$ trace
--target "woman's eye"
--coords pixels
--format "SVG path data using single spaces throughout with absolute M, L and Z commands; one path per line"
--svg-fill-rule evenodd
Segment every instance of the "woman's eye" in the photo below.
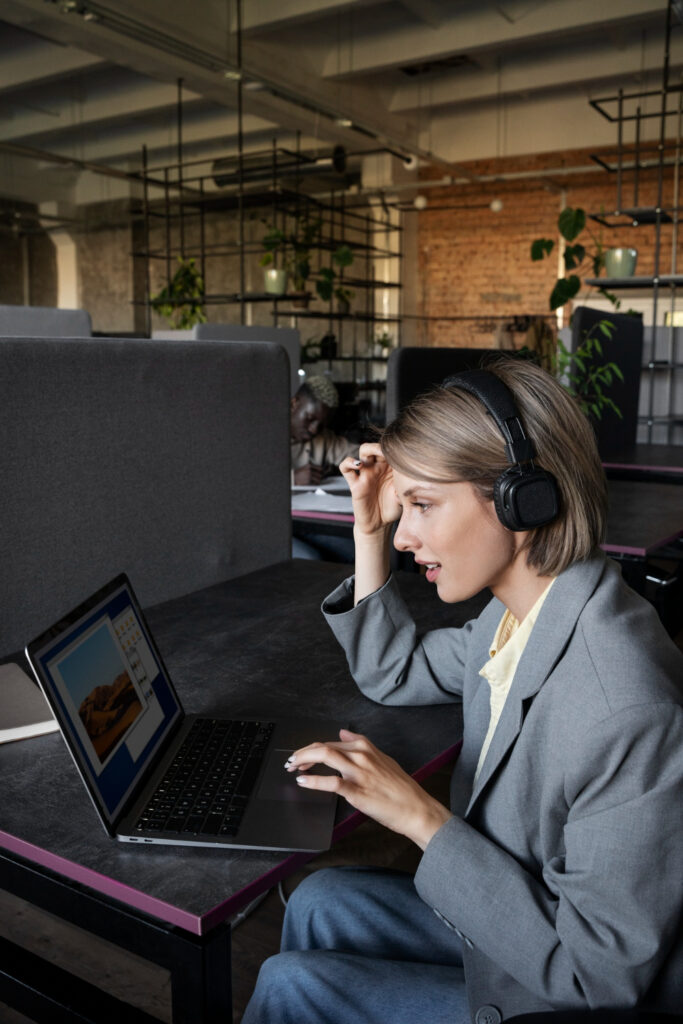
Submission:
M 419 509 L 422 514 L 427 511 L 431 508 L 431 504 L 418 502 L 412 502 L 413 506 Z

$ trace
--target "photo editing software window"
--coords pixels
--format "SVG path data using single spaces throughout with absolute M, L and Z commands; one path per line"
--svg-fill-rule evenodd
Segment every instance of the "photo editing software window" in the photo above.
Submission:
M 133 761 L 137 761 L 163 720 L 163 713 L 151 683 L 159 670 L 133 609 L 129 606 L 114 621 L 106 614 L 93 624 L 68 647 L 48 663 L 48 668 L 70 713 L 70 717 L 95 774 L 99 776 L 124 743 Z
M 47 645 L 37 655 L 57 704 L 64 730 L 68 733 L 73 754 L 110 820 L 121 810 L 146 765 L 153 758 L 181 711 L 174 693 L 151 646 L 127 588 L 123 586 L 73 624 L 58 640 Z

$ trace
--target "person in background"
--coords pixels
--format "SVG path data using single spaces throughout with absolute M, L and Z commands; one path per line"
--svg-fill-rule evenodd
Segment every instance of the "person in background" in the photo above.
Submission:
M 358 445 L 326 428 L 332 412 L 340 405 L 338 393 L 334 383 L 324 376 L 312 376 L 302 384 L 291 401 L 290 431 L 292 484 L 297 485 L 318 484 L 325 476 L 338 473 L 339 463 L 346 457 L 357 454 Z
M 451 781 L 450 806 L 440 803 L 366 737 L 342 728 L 337 741 L 320 742 L 292 753 L 284 766 L 303 788 L 336 792 L 362 813 L 412 840 L 421 852 L 416 875 L 352 867 L 317 870 L 296 889 L 287 903 L 280 954 L 265 961 L 242 1024 L 422 1024 L 499 1024 L 519 1014 L 634 1007 L 679 1015 L 683 1002 L 683 937 L 679 928 L 682 898 L 683 659 L 650 605 L 626 585 L 616 564 L 601 551 L 607 511 L 606 482 L 590 424 L 559 382 L 529 361 L 506 359 L 485 370 L 459 374 L 403 410 L 377 443 L 361 445 L 359 456 L 341 464 L 353 498 L 356 573 L 326 599 L 322 610 L 346 654 L 351 674 L 366 697 L 411 715 L 411 706 L 462 702 L 463 742 Z M 413 555 L 444 602 L 462 602 L 488 587 L 493 597 L 478 617 L 462 627 L 419 631 L 390 570 L 389 543 L 395 521 L 394 546 Z M 321 763 L 336 774 L 319 774 Z

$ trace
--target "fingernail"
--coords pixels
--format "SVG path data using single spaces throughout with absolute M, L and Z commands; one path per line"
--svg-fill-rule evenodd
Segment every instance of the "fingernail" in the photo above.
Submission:
M 363 464 L 361 460 L 357 459 L 355 460 L 354 461 L 354 468 L 358 468 L 362 467 Z
M 309 783 L 308 777 L 304 775 L 299 775 L 296 779 L 296 784 L 303 786 L 307 786 Z
M 292 757 L 291 757 L 287 759 L 287 760 L 284 764 L 284 768 L 291 767 L 294 763 L 294 761 Z

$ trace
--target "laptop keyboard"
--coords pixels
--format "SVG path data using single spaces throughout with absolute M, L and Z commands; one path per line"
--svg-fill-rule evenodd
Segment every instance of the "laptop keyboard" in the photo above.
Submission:
M 134 828 L 134 832 L 170 832 L 190 835 L 231 837 L 236 835 L 250 793 L 256 780 L 269 739 L 274 729 L 274 723 L 197 719 L 191 727 L 153 796 L 141 814 Z

